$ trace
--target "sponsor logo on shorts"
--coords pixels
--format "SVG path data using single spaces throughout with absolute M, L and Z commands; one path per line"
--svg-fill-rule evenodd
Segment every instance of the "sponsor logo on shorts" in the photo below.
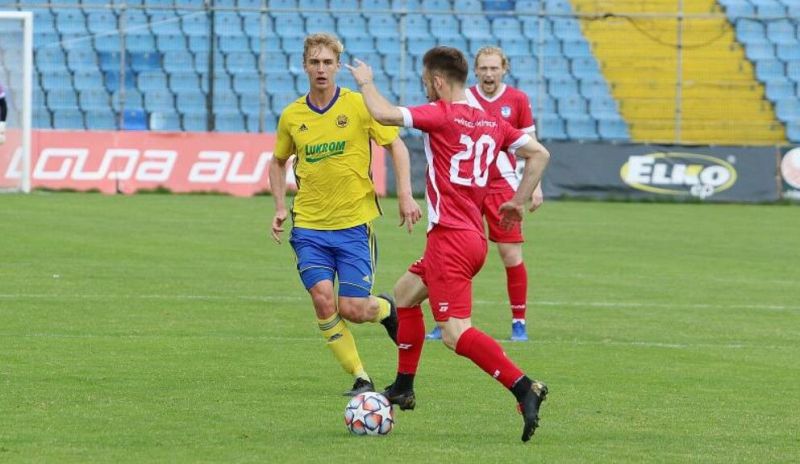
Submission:
M 439 305 L 439 312 L 447 312 L 449 308 L 449 303 L 447 302 L 440 302 Z
M 632 156 L 620 169 L 620 176 L 625 183 L 636 189 L 649 192 L 666 195 L 684 196 L 688 195 L 699 198 L 706 198 L 728 189 L 734 185 L 737 179 L 737 172 L 733 165 L 735 159 L 731 156 L 728 161 L 711 156 L 699 154 L 674 152 L 667 152 Z

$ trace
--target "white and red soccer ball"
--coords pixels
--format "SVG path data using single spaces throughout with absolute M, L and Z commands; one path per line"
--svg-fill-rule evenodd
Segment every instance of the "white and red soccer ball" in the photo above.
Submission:
M 344 417 L 346 426 L 351 433 L 356 435 L 383 436 L 389 434 L 393 428 L 394 422 L 394 411 L 392 406 L 388 399 L 379 393 L 375 392 L 367 392 L 356 395 L 351 399 L 346 407 Z

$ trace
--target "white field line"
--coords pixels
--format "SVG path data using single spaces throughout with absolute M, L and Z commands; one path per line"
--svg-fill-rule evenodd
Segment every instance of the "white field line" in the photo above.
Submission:
M 308 302 L 308 297 L 301 295 L 201 295 L 163 294 L 38 294 L 28 293 L 6 294 L 0 293 L 0 300 L 51 299 L 104 300 L 134 299 L 151 300 L 173 300 L 228 301 L 293 302 Z M 555 301 L 537 300 L 528 302 L 529 306 L 580 307 L 616 308 L 712 309 L 742 309 L 784 311 L 800 311 L 799 305 L 749 304 L 676 303 L 656 303 L 621 301 Z M 499 300 L 495 301 L 475 299 L 474 303 L 481 306 L 496 305 L 506 305 L 508 300 Z

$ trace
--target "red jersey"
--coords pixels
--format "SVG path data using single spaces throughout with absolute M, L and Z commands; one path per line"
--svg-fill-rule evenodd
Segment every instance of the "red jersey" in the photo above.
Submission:
M 532 114 L 531 106 L 527 95 L 523 92 L 510 86 L 504 84 L 495 96 L 488 98 L 482 94 L 478 84 L 466 90 L 467 97 L 470 102 L 478 105 L 491 115 L 503 119 L 515 128 L 527 133 L 535 132 L 535 124 Z M 516 158 L 503 152 L 498 154 L 498 159 L 496 165 L 490 172 L 489 187 L 491 191 L 516 190 L 519 184 L 519 180 L 516 173 Z
M 518 148 L 531 140 L 528 135 L 500 119 L 467 102 L 457 102 L 451 103 L 439 100 L 433 103 L 412 107 L 401 107 L 405 127 L 415 128 L 424 132 L 424 146 L 428 164 L 426 188 L 426 197 L 428 208 L 429 230 L 437 224 L 451 228 L 473 230 L 481 234 L 485 234 L 480 205 L 488 190 L 489 168 L 495 163 L 497 155 L 502 149 L 514 154 Z

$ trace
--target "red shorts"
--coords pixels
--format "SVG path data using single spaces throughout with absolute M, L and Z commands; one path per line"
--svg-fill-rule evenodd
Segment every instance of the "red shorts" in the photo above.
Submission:
M 500 225 L 500 216 L 498 212 L 500 205 L 510 200 L 513 196 L 515 192 L 509 188 L 509 189 L 501 191 L 495 191 L 487 193 L 482 204 L 482 214 L 485 216 L 489 231 L 489 240 L 496 243 L 521 243 L 525 241 L 522 232 L 522 222 L 518 223 L 508 230 L 503 229 Z
M 428 233 L 424 257 L 411 265 L 409 271 L 421 277 L 427 288 L 433 316 L 436 321 L 447 321 L 450 317 L 461 318 L 471 318 L 472 300 L 472 278 L 482 269 L 487 253 L 487 243 L 485 237 L 476 231 L 453 229 L 436 226 Z

